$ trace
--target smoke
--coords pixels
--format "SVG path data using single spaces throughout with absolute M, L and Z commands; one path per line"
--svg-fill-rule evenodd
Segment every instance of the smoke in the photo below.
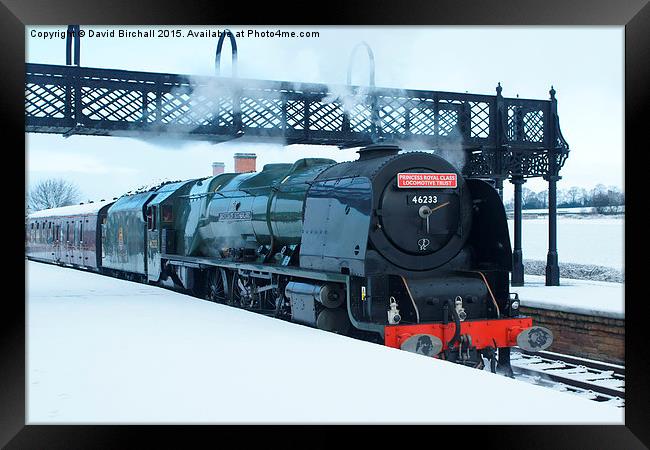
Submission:
M 443 141 L 438 147 L 432 147 L 431 143 L 420 137 L 415 136 L 411 138 L 398 140 L 396 144 L 405 151 L 425 151 L 430 152 L 444 159 L 454 166 L 458 172 L 462 172 L 467 162 L 467 151 L 464 149 L 462 136 L 452 136 L 451 139 Z
M 361 86 L 355 87 L 344 85 L 333 85 L 329 84 L 327 93 L 322 102 L 336 104 L 351 118 L 351 127 L 353 131 L 369 131 L 372 122 L 371 101 L 371 94 L 375 95 L 377 100 L 378 117 L 376 117 L 376 124 L 380 134 L 386 135 L 390 138 L 391 134 L 406 134 L 406 108 L 411 106 L 404 106 L 409 96 L 406 90 L 398 89 L 385 90 Z M 446 160 L 461 173 L 467 162 L 467 156 L 463 143 L 463 138 L 456 125 L 444 137 L 436 147 L 431 145 L 431 136 L 414 134 L 407 135 L 408 137 L 391 140 L 405 151 L 430 151 Z
M 370 121 L 370 99 L 369 95 L 371 91 L 371 87 L 362 86 L 354 87 L 347 85 L 327 84 L 327 93 L 321 101 L 326 104 L 335 104 L 339 106 L 343 112 L 351 116 L 365 113 L 367 120 Z
M 449 140 L 446 141 L 436 149 L 435 153 L 448 161 L 461 173 L 467 162 L 467 152 L 464 148 L 463 143 L 463 139 L 459 132 L 458 133 L 454 127 L 454 132 L 450 133 Z
M 277 153 L 280 147 L 288 144 L 283 137 L 275 137 L 270 133 L 265 135 L 264 130 L 276 130 L 281 127 L 283 102 L 288 101 L 287 126 L 301 130 L 302 103 L 290 104 L 293 99 L 286 100 L 282 91 L 302 92 L 306 86 L 299 82 L 284 82 L 281 89 L 271 89 L 257 80 L 208 76 L 190 76 L 184 82 L 163 95 L 160 104 L 161 123 L 157 125 L 153 121 L 148 130 L 132 137 L 166 149 L 182 149 L 193 144 L 192 134 L 202 141 L 215 137 L 214 144 L 222 142 L 214 132 L 214 127 L 223 127 L 225 142 L 241 144 L 233 146 L 238 150 L 245 146 L 248 151 L 252 142 L 263 142 L 271 146 L 261 150 L 280 157 L 292 152 Z M 325 84 L 321 104 L 333 106 L 312 111 L 312 127 L 317 119 L 322 119 L 318 126 L 328 129 L 340 124 L 344 112 L 349 118 L 352 132 L 371 132 L 373 118 L 380 135 L 386 136 L 388 141 L 394 142 L 407 151 L 431 151 L 447 160 L 460 171 L 465 167 L 467 155 L 463 148 L 463 139 L 454 127 L 437 148 L 433 148 L 429 134 L 410 134 L 408 138 L 392 141 L 391 136 L 406 132 L 406 108 L 414 108 L 406 101 L 410 96 L 404 89 L 385 89 L 366 86 L 352 86 L 344 84 Z M 261 136 L 250 135 L 228 136 L 232 131 L 236 100 L 241 106 L 243 129 L 256 128 Z M 411 109 L 411 120 L 426 120 L 416 114 Z M 373 117 L 372 102 L 376 101 L 377 115 Z M 332 123 L 322 120 L 325 112 Z M 411 129 L 416 133 L 412 122 Z
M 195 140 L 205 141 L 213 139 L 214 143 L 224 142 L 218 135 L 213 133 L 215 127 L 229 127 L 233 126 L 235 106 L 234 98 L 241 93 L 244 107 L 254 108 L 254 101 L 246 96 L 245 88 L 251 87 L 247 80 L 209 76 L 195 76 L 189 75 L 182 84 L 175 86 L 168 92 L 161 95 L 158 112 L 152 106 L 148 112 L 152 115 L 149 119 L 147 129 L 139 133 L 131 129 L 129 136 L 166 149 L 181 149 L 193 144 Z M 263 103 L 267 107 L 279 104 L 280 92 L 267 91 Z M 160 122 L 155 121 L 153 115 L 157 113 L 161 115 Z M 149 98 L 150 104 L 153 104 L 154 98 Z M 266 122 L 267 127 L 272 122 Z

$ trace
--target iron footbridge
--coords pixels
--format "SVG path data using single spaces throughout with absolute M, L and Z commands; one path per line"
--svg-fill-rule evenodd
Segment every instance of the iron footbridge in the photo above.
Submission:
M 350 148 L 377 142 L 401 144 L 413 149 L 463 149 L 466 153 L 465 174 L 500 179 L 513 176 L 534 177 L 557 173 L 568 155 L 568 146 L 560 131 L 554 89 L 549 100 L 503 98 L 500 84 L 493 95 L 353 86 L 330 86 L 322 84 L 287 82 L 221 77 L 198 76 L 28 63 L 26 67 L 25 96 L 25 132 L 73 135 L 120 136 L 144 138 L 166 137 L 203 140 L 217 143 L 242 138 L 251 141 L 330 145 Z

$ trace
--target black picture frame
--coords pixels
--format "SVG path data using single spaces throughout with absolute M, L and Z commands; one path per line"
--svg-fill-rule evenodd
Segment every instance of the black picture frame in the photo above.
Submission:
M 242 12 L 241 5 L 210 1 L 178 2 L 167 0 L 112 1 L 72 0 L 62 2 L 4 0 L 0 8 L 4 61 L 1 117 L 4 125 L 4 174 L 18 177 L 2 184 L 13 194 L 5 196 L 20 204 L 20 171 L 10 169 L 24 160 L 17 156 L 25 144 L 24 122 L 25 26 L 43 24 L 159 24 L 174 23 L 199 25 L 208 22 L 235 24 L 252 24 L 442 25 L 625 25 L 625 143 L 630 150 L 625 171 L 625 191 L 628 204 L 625 223 L 627 264 L 628 242 L 636 242 L 630 233 L 633 223 L 644 220 L 633 204 L 646 192 L 633 187 L 639 176 L 641 154 L 647 152 L 648 143 L 641 140 L 649 124 L 650 36 L 650 7 L 645 0 L 614 2 L 603 0 L 553 1 L 523 0 L 491 1 L 449 0 L 424 3 L 413 0 L 384 2 L 363 1 L 349 4 L 341 1 L 317 4 L 297 3 L 291 6 L 270 2 L 248 5 Z M 256 433 L 244 433 L 238 427 L 215 431 L 214 427 L 112 426 L 25 426 L 25 304 L 19 300 L 24 291 L 18 283 L 18 293 L 10 293 L 14 270 L 23 264 L 24 253 L 20 237 L 24 232 L 21 206 L 15 204 L 16 220 L 8 220 L 13 214 L 4 217 L 12 226 L 5 229 L 4 248 L 16 253 L 16 257 L 5 271 L 5 293 L 0 320 L 0 444 L 9 448 L 99 448 L 135 447 L 136 440 L 151 448 L 159 442 L 168 443 L 171 434 L 181 433 L 183 439 L 199 438 L 215 445 L 228 442 L 234 437 L 247 440 L 255 439 Z M 626 401 L 625 426 L 465 426 L 460 430 L 448 426 L 389 430 L 376 426 L 358 433 L 365 441 L 376 435 L 388 445 L 417 445 L 411 434 L 417 430 L 433 445 L 450 445 L 456 439 L 464 444 L 510 448 L 647 448 L 650 442 L 648 383 L 647 379 L 649 354 L 644 326 L 643 295 L 636 296 L 638 267 L 629 262 L 626 266 Z M 285 441 L 300 445 L 316 442 L 320 445 L 342 445 L 343 441 L 324 427 L 301 427 L 302 438 Z M 512 403 L 525 417 L 527 405 L 520 400 Z M 479 403 L 466 407 L 490 407 Z M 275 431 L 280 438 L 287 430 Z M 603 119 L 608 114 L 603 104 Z

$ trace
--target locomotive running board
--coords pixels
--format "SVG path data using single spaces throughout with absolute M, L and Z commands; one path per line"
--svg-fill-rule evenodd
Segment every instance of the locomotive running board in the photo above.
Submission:
M 260 271 L 289 276 L 293 276 L 315 280 L 343 283 L 346 287 L 347 305 L 348 316 L 354 327 L 361 330 L 377 333 L 384 339 L 384 326 L 380 324 L 361 322 L 356 319 L 351 309 L 350 292 L 350 276 L 346 274 L 326 273 L 309 269 L 297 268 L 289 266 L 268 265 L 234 262 L 208 258 L 178 256 L 180 255 L 161 254 L 161 260 L 166 260 L 169 264 L 197 268 L 206 268 L 213 267 L 226 268 L 234 270 L 243 270 Z
M 170 265 L 198 268 L 220 267 L 225 268 L 257 271 L 278 274 L 295 276 L 325 281 L 329 281 L 343 283 L 347 283 L 350 275 L 331 273 L 325 273 L 310 269 L 296 268 L 288 266 L 255 264 L 227 261 L 209 258 L 189 257 L 165 254 L 161 254 L 161 259 L 165 259 Z

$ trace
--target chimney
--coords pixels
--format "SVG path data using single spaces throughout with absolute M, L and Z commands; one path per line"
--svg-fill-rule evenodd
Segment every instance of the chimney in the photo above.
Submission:
M 256 153 L 235 153 L 234 155 L 235 173 L 241 173 L 256 172 Z
M 222 162 L 213 162 L 212 165 L 212 175 L 215 176 L 224 173 L 225 169 L 225 164 Z

